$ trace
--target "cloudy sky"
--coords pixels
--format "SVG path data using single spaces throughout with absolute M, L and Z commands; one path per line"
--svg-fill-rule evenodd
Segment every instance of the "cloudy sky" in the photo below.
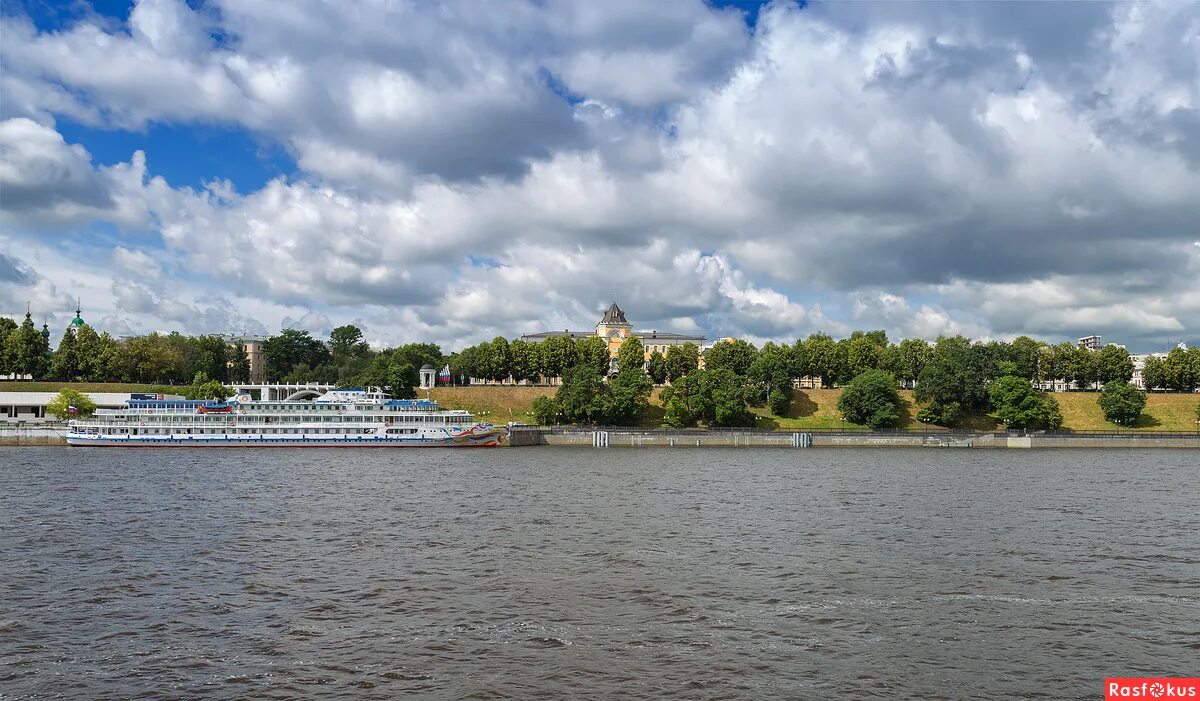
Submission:
M 157 330 L 274 332 L 288 326 L 325 334 L 336 324 L 358 322 L 376 345 L 430 339 L 452 349 L 500 334 L 592 326 L 613 299 L 638 327 L 765 340 L 884 327 L 893 338 L 954 333 L 1001 339 L 1025 333 L 1054 342 L 1096 332 L 1140 352 L 1200 341 L 1200 4 L 1000 4 L 602 2 L 221 0 L 60 3 L 5 1 L 0 23 L 0 314 L 23 315 L 27 301 L 54 326 L 66 323 L 79 296 L 88 322 L 119 335 Z

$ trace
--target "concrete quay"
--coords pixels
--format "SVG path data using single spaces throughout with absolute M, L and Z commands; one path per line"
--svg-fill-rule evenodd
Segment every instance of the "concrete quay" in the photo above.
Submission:
M 1096 433 L 1017 434 L 947 431 L 935 432 L 763 432 L 728 430 L 666 430 L 558 428 L 530 428 L 514 428 L 510 437 L 510 447 L 526 447 L 544 445 L 600 448 L 621 447 L 751 448 L 872 447 L 901 448 L 1007 448 L 1016 449 L 1061 448 L 1200 448 L 1200 432 L 1178 433 Z

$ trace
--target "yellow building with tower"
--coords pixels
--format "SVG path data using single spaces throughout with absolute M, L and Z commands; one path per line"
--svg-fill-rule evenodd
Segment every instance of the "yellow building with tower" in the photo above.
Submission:
M 581 339 L 594 336 L 604 339 L 608 345 L 611 371 L 616 372 L 618 351 L 624 341 L 634 336 L 642 342 L 647 361 L 654 352 L 665 354 L 670 346 L 691 343 L 703 348 L 706 337 L 656 331 L 635 331 L 617 304 L 613 302 L 596 325 L 595 331 L 551 331 L 522 335 L 521 340 L 533 343 L 540 342 L 552 337 L 567 337 L 573 339 Z

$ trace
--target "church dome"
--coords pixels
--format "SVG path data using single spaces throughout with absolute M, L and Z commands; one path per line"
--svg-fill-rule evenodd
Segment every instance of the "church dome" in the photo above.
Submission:
M 71 320 L 70 325 L 77 329 L 82 326 L 86 323 L 81 317 L 81 305 L 77 304 L 76 314 L 74 319 Z

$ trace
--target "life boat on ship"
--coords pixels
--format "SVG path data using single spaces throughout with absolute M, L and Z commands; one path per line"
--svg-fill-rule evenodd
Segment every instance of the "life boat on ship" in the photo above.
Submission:
M 233 409 L 233 406 L 226 403 L 221 403 L 217 404 L 204 404 L 197 407 L 197 413 L 206 414 L 214 413 L 218 414 L 223 413 L 232 413 Z

